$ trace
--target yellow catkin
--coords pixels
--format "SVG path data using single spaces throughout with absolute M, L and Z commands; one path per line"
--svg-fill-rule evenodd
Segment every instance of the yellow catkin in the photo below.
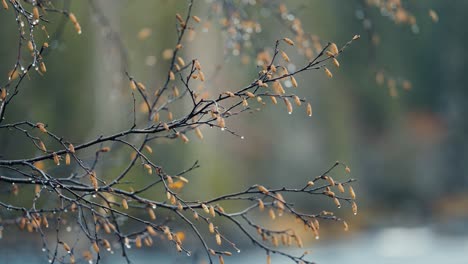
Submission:
M 335 183 L 332 177 L 330 176 L 325 176 L 325 178 L 331 186 L 335 186 Z
M 111 233 L 111 229 L 109 225 L 108 225 L 106 222 L 103 226 L 104 229 L 107 234 L 110 234 Z
M 5 10 L 8 10 L 9 7 L 6 1 L 7 0 L 2 0 L 2 5 Z
M 76 18 L 76 17 L 73 13 L 69 13 L 69 17 L 70 21 L 74 24 L 75 30 L 76 30 L 78 34 L 81 34 L 82 33 L 80 24 L 79 23 Z
M 184 23 L 184 21 L 181 15 L 177 13 L 176 15 L 176 19 L 180 22 L 178 23 Z
M 354 215 L 357 215 L 358 209 L 357 205 L 353 200 L 352 205 L 352 210 Z
M 294 46 L 294 43 L 291 39 L 287 38 L 283 38 L 284 42 L 285 42 L 289 45 Z
M 260 211 L 263 211 L 265 207 L 264 202 L 262 200 L 258 200 L 258 206 Z
M 137 86 L 140 90 L 145 91 L 146 90 L 146 86 L 141 82 L 137 82 Z
M 183 60 L 184 59 L 178 56 L 177 58 L 177 62 L 182 66 L 185 66 L 185 61 Z
M 199 127 L 195 128 L 195 133 L 197 137 L 201 140 L 203 139 L 203 135 L 200 129 L 198 128 Z
M 131 80 L 130 83 L 130 85 L 129 85 L 132 90 L 136 90 L 137 88 L 136 83 L 135 85 L 135 81 Z
M 191 17 L 193 18 L 195 22 L 200 23 L 201 21 L 201 20 L 198 16 L 195 15 Z
M 201 71 L 199 71 L 199 73 L 200 81 L 204 82 L 205 80 L 205 76 L 203 72 Z
M 269 214 L 270 218 L 273 220 L 275 220 L 276 216 L 276 215 L 273 209 L 271 208 L 270 207 Z
M 352 172 L 351 171 L 349 167 L 347 165 L 345 168 L 345 172 L 348 173 Z
M 122 199 L 122 207 L 126 210 L 129 208 L 128 203 L 126 199 Z
M 58 155 L 54 152 L 53 154 L 53 158 L 54 162 L 56 165 L 60 165 L 60 159 Z
M 179 97 L 180 93 L 177 87 L 175 86 L 173 86 L 173 96 L 175 97 Z
M 332 61 L 334 65 L 338 68 L 340 67 L 340 65 L 339 61 L 335 58 L 333 58 Z
M 168 120 L 172 121 L 173 119 L 173 114 L 170 110 L 169 112 L 168 110 L 167 115 Z
M 353 188 L 351 187 L 353 186 L 349 186 L 349 193 L 351 198 L 354 199 L 356 198 L 356 195 Z
M 175 80 L 175 74 L 171 71 L 170 70 L 169 75 L 170 80 Z
M 292 82 L 293 87 L 297 88 L 298 86 L 298 84 L 294 76 L 291 76 L 290 78 L 291 84 Z
M 152 238 L 150 237 L 145 237 L 144 242 L 144 244 L 148 247 L 152 246 L 153 242 L 152 243 Z
M 275 96 L 270 96 L 270 98 L 273 104 L 277 104 L 277 100 Z
M 255 98 L 255 95 L 251 92 L 247 91 L 246 94 L 249 98 Z
M 0 91 L 0 100 L 3 101 L 4 101 L 7 96 L 7 90 L 5 88 L 1 88 Z
M 290 60 L 288 56 L 284 51 L 280 51 L 282 57 L 286 62 L 290 62 Z
M 336 197 L 333 199 L 335 204 L 339 209 L 341 206 L 339 199 L 337 199 Z
M 344 231 L 348 231 L 349 229 L 349 227 L 346 221 L 343 221 Z
M 36 123 L 36 126 L 41 132 L 46 133 L 47 133 L 47 129 L 46 131 L 45 126 L 43 123 Z
M 310 118 L 312 115 L 312 107 L 310 103 L 308 103 L 306 109 L 307 114 Z
M 34 6 L 32 10 L 33 16 L 33 17 L 35 20 L 39 20 L 40 16 L 39 10 L 37 6 Z
M 337 55 L 339 52 L 337 45 L 335 43 L 331 43 L 329 47 L 330 52 L 334 55 Z
M 188 143 L 189 141 L 188 137 L 184 134 L 181 134 L 180 136 L 182 141 L 185 143 Z
M 150 174 L 151 176 L 152 172 L 152 166 L 148 164 L 145 164 L 143 165 L 148 172 L 148 174 Z
M 342 193 L 346 192 L 345 191 L 345 190 L 342 184 L 340 182 L 337 186 L 339 191 Z
M 63 242 L 62 245 L 64 249 L 67 253 L 70 253 L 71 252 L 71 248 L 67 243 Z
M 48 220 L 46 216 L 47 215 L 43 215 L 42 219 L 42 223 L 44 227 L 48 228 L 49 226 Z
M 73 13 L 69 13 L 69 18 L 71 22 L 75 24 L 76 23 L 78 22 L 75 15 Z
M 282 85 L 281 86 L 281 82 L 277 81 L 275 81 L 273 85 L 274 88 L 276 93 L 281 94 L 285 94 L 285 91 Z
M 279 243 L 278 237 L 274 235 L 273 235 L 271 239 L 272 241 L 273 246 L 278 247 Z
M 215 217 L 216 216 L 214 207 L 212 206 L 209 207 L 209 212 L 212 217 Z
M 93 249 L 96 253 L 99 253 L 100 249 L 99 251 L 99 247 L 96 241 L 94 241 L 92 245 Z
M 45 145 L 42 141 L 39 141 L 38 146 L 39 144 L 39 148 L 44 152 L 47 152 L 47 149 Z
M 301 106 L 301 101 L 299 97 L 295 95 L 294 94 L 293 99 L 294 101 L 297 106 Z
M 215 238 L 217 245 L 221 245 L 222 243 L 221 237 L 218 233 L 217 235 L 216 233 Z
M 333 76 L 333 75 L 329 69 L 325 67 L 324 66 L 324 70 L 328 78 L 332 78 Z
M 225 213 L 225 212 L 224 208 L 218 205 L 217 204 L 217 208 L 219 212 L 224 213 Z
M 157 233 L 154 229 L 153 227 L 148 225 L 146 228 L 148 233 L 152 236 L 156 236 L 157 234 Z
M 28 41 L 27 44 L 27 46 L 28 50 L 32 52 L 33 50 L 34 52 L 34 47 L 32 41 Z
M 222 255 L 220 255 L 218 256 L 219 260 L 219 264 L 225 264 L 224 259 Z
M 74 154 L 75 153 L 75 149 L 73 144 L 70 143 L 68 148 L 71 154 L 72 152 Z
M 110 147 L 104 147 L 100 149 L 100 152 L 109 152 L 111 150 Z
M 185 183 L 188 183 L 190 181 L 188 179 L 182 176 L 177 177 L 179 178 L 179 180 Z
M 147 209 L 148 215 L 149 215 L 151 220 L 156 220 L 156 216 L 153 209 L 149 207 Z
M 204 205 L 206 204 L 201 204 L 201 206 L 205 213 L 209 214 L 209 210 L 208 206 Z
M 135 239 L 135 245 L 137 248 L 141 248 L 142 246 L 142 241 L 140 236 L 137 236 Z
M 159 122 L 160 116 L 159 112 L 158 112 L 154 114 L 153 121 L 155 122 Z
M 431 19 L 434 23 L 437 23 L 439 20 L 438 14 L 433 10 L 431 8 L 429 11 L 429 15 Z
M 208 226 L 209 230 L 210 233 L 214 233 L 215 231 L 214 225 L 211 221 Z
M 261 185 L 259 185 L 258 184 L 257 189 L 264 194 L 268 194 L 269 193 L 268 189 Z
M 47 71 L 47 69 L 45 63 L 42 61 L 41 63 L 40 61 L 39 68 L 42 73 L 46 73 Z
M 292 114 L 293 110 L 293 109 L 292 105 L 288 99 L 289 98 L 283 98 L 285 104 L 287 109 L 288 114 Z
M 217 119 L 217 123 L 219 127 L 223 130 L 225 127 L 225 122 L 224 118 L 223 118 L 220 116 L 218 116 Z
M 147 152 L 151 154 L 153 153 L 153 150 L 150 146 L 146 145 L 144 147 Z
M 295 236 L 296 242 L 298 247 L 301 248 L 303 247 L 303 243 L 301 238 L 299 236 Z
M 95 172 L 92 172 L 88 175 L 90 175 L 90 180 L 95 190 L 98 190 L 99 187 L 98 182 L 96 177 Z
M 270 67 L 271 72 L 276 73 L 277 69 L 275 65 L 273 63 Z

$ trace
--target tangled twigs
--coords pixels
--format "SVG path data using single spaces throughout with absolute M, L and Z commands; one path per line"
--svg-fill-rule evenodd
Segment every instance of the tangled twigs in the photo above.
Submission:
M 302 66 L 288 72 L 291 60 L 285 50 L 300 46 L 287 37 L 276 40 L 273 48 L 265 48 L 257 57 L 260 69 L 257 78 L 234 90 L 221 92 L 213 96 L 204 95 L 196 85 L 205 82 L 206 77 L 199 59 L 185 58 L 184 47 L 188 43 L 187 36 L 196 30 L 202 19 L 191 12 L 195 1 L 189 1 L 185 16 L 176 13 L 177 38 L 173 48 L 169 50 L 169 63 L 161 89 L 152 90 L 128 71 L 123 70 L 129 82 L 129 97 L 133 105 L 133 119 L 128 129 L 106 135 L 99 135 L 86 142 L 74 142 L 65 135 L 58 135 L 47 123 L 27 120 L 12 123 L 5 114 L 9 104 L 14 100 L 20 100 L 20 88 L 27 76 L 35 71 L 47 77 L 43 54 L 48 44 L 37 44 L 36 28 L 44 30 L 50 13 L 57 13 L 68 18 L 77 32 L 81 35 L 82 29 L 75 15 L 67 10 L 55 9 L 50 1 L 2 1 L 15 12 L 18 23 L 19 39 L 18 59 L 5 85 L 1 87 L 0 124 L 1 132 L 18 134 L 14 140 L 27 142 L 37 155 L 18 158 L 0 157 L 0 185 L 3 192 L 14 196 L 21 192 L 29 194 L 33 198 L 0 201 L 2 216 L 0 223 L 6 232 L 16 228 L 40 235 L 45 253 L 52 263 L 74 263 L 81 259 L 98 263 L 107 252 L 120 251 L 126 262 L 131 262 L 128 252 L 131 248 L 152 247 L 153 240 L 166 241 L 166 245 L 189 256 L 201 247 L 210 263 L 221 261 L 243 248 L 242 237 L 265 252 L 269 261 L 272 255 L 279 255 L 298 263 L 310 263 L 306 253 L 299 256 L 292 255 L 279 245 L 303 247 L 301 235 L 293 228 L 299 223 L 318 240 L 321 221 L 341 222 L 347 231 L 348 224 L 332 212 L 320 210 L 305 211 L 296 207 L 290 195 L 299 195 L 307 199 L 325 197 L 340 208 L 343 203 L 349 205 L 356 215 L 355 193 L 351 185 L 355 180 L 349 178 L 350 168 L 337 161 L 325 172 L 296 187 L 284 186 L 278 187 L 256 184 L 242 191 L 221 195 L 208 200 L 187 200 L 181 191 L 193 181 L 194 170 L 200 166 L 198 161 L 188 168 L 170 172 L 152 156 L 154 146 L 162 139 L 189 142 L 193 134 L 200 139 L 204 138 L 202 128 L 211 127 L 243 139 L 229 122 L 230 118 L 253 112 L 256 106 L 283 101 L 289 115 L 305 103 L 305 113 L 312 117 L 312 106 L 307 100 L 293 93 L 293 89 L 299 86 L 295 76 L 307 71 L 322 70 L 331 78 L 332 74 L 327 65 L 332 64 L 339 68 L 338 56 L 360 36 L 355 36 L 341 47 L 333 43 L 326 44 Z M 279 217 L 292 217 L 291 226 L 279 229 L 267 226 Z M 125 64 L 127 59 L 124 43 L 117 32 L 113 31 L 109 39 L 117 41 Z M 103 27 L 111 27 L 104 13 L 90 1 Z M 341 172 L 347 180 L 337 181 L 330 174 L 338 168 L 345 168 Z M 111 168 L 106 161 L 118 157 L 127 162 Z M 62 230 L 73 227 L 77 232 L 74 238 L 64 237 Z M 31 51 L 31 59 L 21 53 L 25 41 Z M 198 241 L 197 245 L 185 242 L 188 235 Z M 239 236 L 233 236 L 229 228 L 237 228 Z M 179 104 L 185 106 L 180 111 L 172 112 Z M 140 102 L 144 110 L 136 106 Z M 234 201 L 237 207 L 229 206 Z M 49 240 L 55 234 L 55 241 Z M 130 155 L 130 160 L 122 158 Z

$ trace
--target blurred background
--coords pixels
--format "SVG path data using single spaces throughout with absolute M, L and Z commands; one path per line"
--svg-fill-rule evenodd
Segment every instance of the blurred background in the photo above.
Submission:
M 464 23 L 467 1 L 400 1 L 417 22 L 405 23 L 384 9 L 367 3 L 380 1 L 282 1 L 294 16 L 301 20 L 304 31 L 319 36 L 323 45 L 330 41 L 343 45 L 357 33 L 362 36 L 340 56 L 341 68 L 328 67 L 333 71 L 334 78 L 329 80 L 322 71 L 309 71 L 299 75 L 297 93 L 311 102 L 314 114 L 311 119 L 299 107 L 289 116 L 282 105 L 257 106 L 261 111 L 229 119 L 229 125 L 245 140 L 217 130 L 204 129 L 205 139 L 199 142 L 193 134 L 188 145 L 175 140 L 153 144 L 153 160 L 169 171 L 178 172 L 198 160 L 202 166 L 190 175 L 191 184 L 183 191 L 186 197 L 201 199 L 236 191 L 257 183 L 272 187 L 301 185 L 326 170 L 338 159 L 351 167 L 351 177 L 359 181 L 354 185 L 360 212 L 356 217 L 346 205 L 337 214 L 347 219 L 351 229 L 346 234 L 333 224 L 323 228 L 320 240 L 304 238 L 312 260 L 323 263 L 465 263 L 468 244 L 468 103 L 466 64 L 468 53 L 464 49 L 468 39 Z M 51 51 L 46 58 L 48 72 L 44 77 L 34 73 L 23 85 L 22 92 L 10 107 L 6 122 L 25 120 L 45 122 L 56 133 L 78 143 L 127 128 L 132 121 L 133 100 L 124 75 L 124 69 L 153 91 L 162 85 L 168 64 L 163 52 L 175 45 L 175 12 L 185 13 L 186 1 L 123 1 L 99 0 L 89 7 L 88 1 L 71 1 L 67 4 L 80 21 L 84 34 L 77 35 L 70 23 L 64 25 L 62 16 L 52 16 L 49 27 Z M 275 39 L 294 36 L 282 19 L 275 17 L 278 1 L 224 1 L 229 8 L 242 10 L 241 15 L 259 23 L 261 28 L 243 38 L 240 53 L 230 33 L 223 31 L 213 0 L 195 1 L 194 13 L 204 21 L 196 27 L 192 42 L 186 44 L 185 59 L 198 58 L 209 81 L 204 87 L 212 94 L 245 86 L 255 78 L 258 71 L 254 57 L 263 47 L 273 47 Z M 27 235 L 16 236 L 10 229 L 0 241 L 0 255 L 9 263 L 44 263 L 39 238 Z M 17 31 L 13 13 L 1 10 L 0 15 L 0 72 L 4 73 L 3 83 L 16 60 Z M 10 158 L 37 155 L 27 141 L 14 140 L 15 134 L 0 132 L 0 156 Z M 260 251 L 250 250 L 251 244 L 237 242 L 246 253 L 230 258 L 227 263 L 264 263 L 265 257 Z M 317 211 L 333 208 L 331 200 L 296 201 L 300 207 Z M 175 257 L 167 252 L 157 252 L 162 263 L 198 263 L 196 258 Z M 132 251 L 136 263 L 148 263 L 154 259 L 154 251 Z M 293 48 L 287 48 L 292 70 L 307 61 Z M 120 35 L 126 54 L 121 54 L 113 31 Z M 16 251 L 19 245 L 31 248 L 21 258 Z M 332 177 L 343 181 L 346 175 L 338 169 Z M 116 157 L 107 164 L 118 168 L 122 158 Z M 120 263 L 121 259 L 110 257 L 106 263 Z M 111 27 L 99 26 L 104 16 Z M 272 263 L 287 263 L 284 259 L 277 257 Z M 57 8 L 64 4 L 57 0 Z M 2 207 L 0 214 L 7 214 Z

